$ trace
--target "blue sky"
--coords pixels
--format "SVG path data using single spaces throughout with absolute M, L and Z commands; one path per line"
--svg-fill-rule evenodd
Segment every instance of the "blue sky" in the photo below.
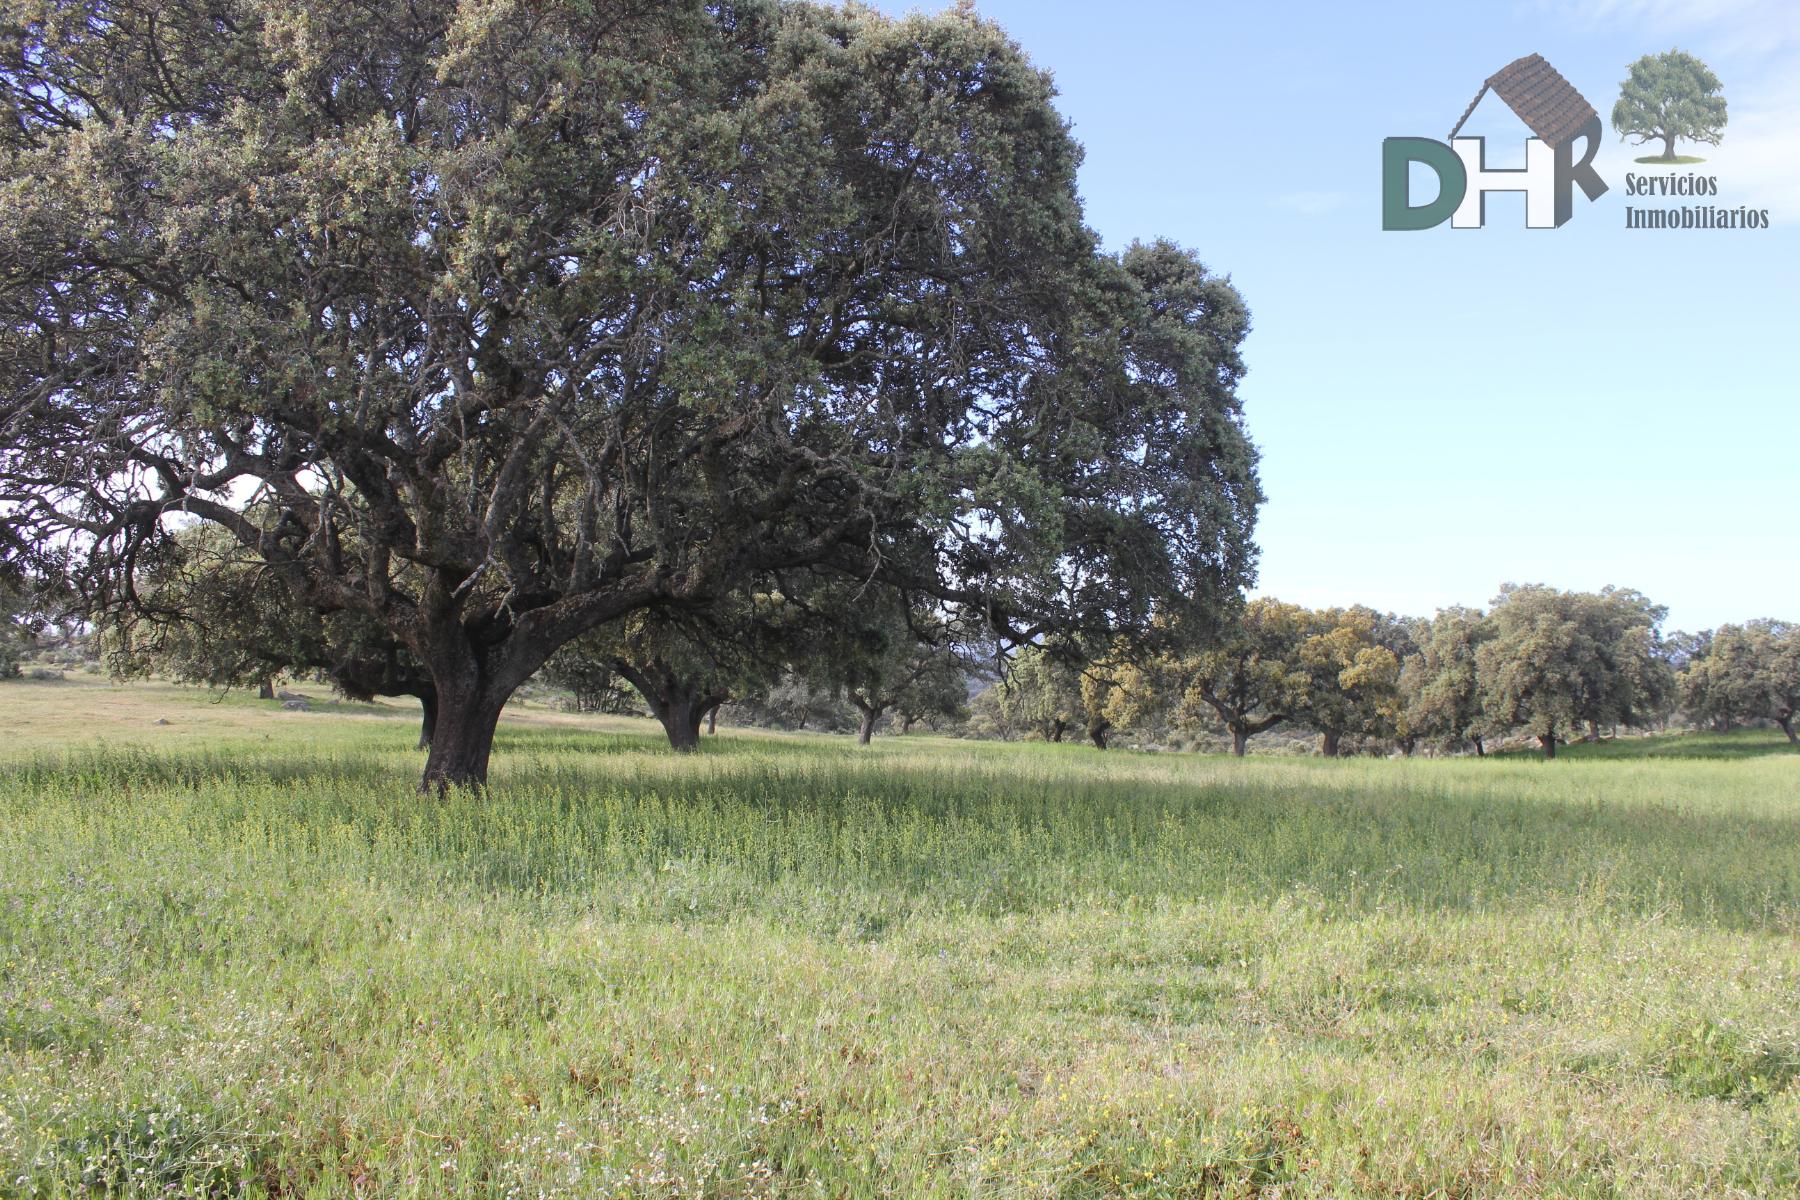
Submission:
M 1112 249 L 1160 234 L 1193 248 L 1241 288 L 1254 316 L 1243 395 L 1269 498 L 1260 522 L 1261 592 L 1312 605 L 1352 602 L 1424 615 L 1447 603 L 1486 604 L 1504 580 L 1572 587 L 1634 586 L 1670 608 L 1669 627 L 1695 629 L 1764 615 L 1800 619 L 1800 372 L 1800 4 L 1789 0 L 1543 0 L 1515 3 L 1061 3 L 979 0 L 1059 83 L 1059 105 L 1087 150 L 1081 181 L 1089 221 Z M 1612 191 L 1592 205 L 1577 193 L 1575 217 L 1559 231 L 1525 230 L 1522 196 L 1490 197 L 1486 229 L 1381 232 L 1378 159 L 1384 136 L 1444 137 L 1487 76 L 1522 54 L 1542 53 L 1606 118 L 1632 59 L 1677 45 L 1704 58 L 1722 79 L 1731 112 L 1724 140 L 1695 171 L 1718 176 L 1717 206 L 1769 208 L 1772 229 L 1755 231 L 1625 230 L 1625 174 L 1638 154 L 1609 131 L 1597 165 Z M 1492 165 L 1522 165 L 1524 128 L 1491 96 L 1464 133 L 1488 135 Z

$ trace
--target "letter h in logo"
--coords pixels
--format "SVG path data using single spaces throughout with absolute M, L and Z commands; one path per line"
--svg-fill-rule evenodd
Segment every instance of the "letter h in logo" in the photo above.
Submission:
M 1523 191 L 1526 197 L 1526 227 L 1536 229 L 1554 228 L 1558 223 L 1553 216 L 1556 198 L 1555 150 L 1538 137 L 1529 138 L 1526 143 L 1526 166 L 1522 169 L 1487 168 L 1485 162 L 1485 139 L 1480 137 L 1455 137 L 1451 144 L 1462 167 L 1465 179 L 1463 199 L 1456 206 L 1451 218 L 1451 227 L 1459 229 L 1480 228 L 1485 222 L 1485 197 L 1490 192 Z

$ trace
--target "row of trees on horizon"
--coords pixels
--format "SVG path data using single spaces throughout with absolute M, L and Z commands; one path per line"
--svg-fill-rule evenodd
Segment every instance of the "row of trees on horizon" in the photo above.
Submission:
M 918 727 L 965 736 L 1165 747 L 1211 734 L 1242 756 L 1258 735 L 1307 733 L 1322 755 L 1431 752 L 1485 754 L 1491 744 L 1525 737 L 1553 758 L 1558 745 L 1619 729 L 1662 729 L 1675 719 L 1709 730 L 1767 721 L 1795 742 L 1800 705 L 1800 625 L 1765 618 L 1693 634 L 1661 632 L 1664 610 L 1639 592 L 1614 587 L 1591 593 L 1507 584 L 1487 611 L 1455 605 L 1429 618 L 1396 616 L 1363 606 L 1311 609 L 1267 597 L 1246 601 L 1222 627 L 1184 641 L 1177 630 L 1147 645 L 1084 660 L 1051 638 L 1002 656 L 988 633 L 928 608 L 907 609 L 889 595 L 834 582 L 804 594 L 761 593 L 695 612 L 645 614 L 571 643 L 551 659 L 536 681 L 580 710 L 653 715 L 677 751 L 693 750 L 724 708 L 731 723 L 851 731 L 866 745 L 878 732 L 907 733 Z M 317 678 L 354 698 L 410 693 L 423 704 L 422 746 L 430 745 L 437 707 L 430 676 L 367 622 L 321 619 L 277 587 L 259 586 L 256 566 L 198 528 L 186 537 L 220 552 L 146 579 L 145 609 L 99 624 L 91 641 L 115 676 L 159 675 L 216 688 L 256 686 L 273 698 L 276 676 Z
M 1709 730 L 1765 721 L 1779 727 L 1793 744 L 1800 701 L 1800 625 L 1764 619 L 1693 634 L 1660 632 L 1664 610 L 1636 591 L 1569 592 L 1541 585 L 1506 586 L 1488 611 L 1452 606 L 1429 618 L 1395 616 L 1361 606 L 1312 610 L 1271 598 L 1252 599 L 1220 638 L 1191 649 L 1071 668 L 1034 649 L 1023 654 L 1007 685 L 990 693 L 991 723 L 1010 734 L 1026 731 L 1054 741 L 1077 729 L 1099 744 L 1118 734 L 1159 745 L 1196 731 L 1219 731 L 1242 756 L 1255 736 L 1283 728 L 1316 734 L 1318 753 L 1414 753 L 1421 748 L 1484 755 L 1490 743 L 1527 736 L 1550 758 L 1559 744 L 1621 729 L 1663 729 L 1676 718 Z

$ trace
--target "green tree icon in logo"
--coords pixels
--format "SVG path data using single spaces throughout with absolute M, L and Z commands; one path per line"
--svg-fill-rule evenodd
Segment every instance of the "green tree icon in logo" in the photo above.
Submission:
M 1678 138 L 1718 146 L 1727 120 L 1727 107 L 1718 77 L 1701 60 L 1676 48 L 1666 53 L 1643 56 L 1631 64 L 1610 118 L 1613 128 L 1624 138 L 1632 138 L 1638 146 L 1658 139 L 1665 145 L 1662 156 L 1638 158 L 1638 162 L 1684 163 L 1704 161 L 1694 156 L 1676 157 L 1675 145 Z

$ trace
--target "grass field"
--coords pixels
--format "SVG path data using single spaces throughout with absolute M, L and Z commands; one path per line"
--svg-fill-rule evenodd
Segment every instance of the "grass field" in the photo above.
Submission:
M 245 698 L 88 681 L 0 684 L 0 1195 L 382 1196 L 1774 1196 L 1800 1193 L 1800 765 L 1777 735 L 1652 739 L 1573 749 L 1557 761 L 1218 759 L 892 737 L 860 750 L 849 739 L 724 732 L 688 760 L 661 751 L 651 725 L 523 710 L 504 727 L 488 797 L 418 798 L 414 717 L 401 707 L 286 713 Z

